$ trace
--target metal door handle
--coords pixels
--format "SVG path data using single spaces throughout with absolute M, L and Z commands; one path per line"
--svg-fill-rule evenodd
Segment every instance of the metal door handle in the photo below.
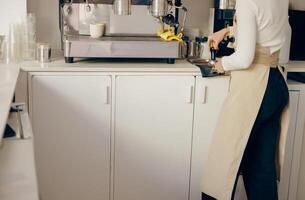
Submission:
M 111 90 L 110 86 L 107 86 L 106 91 L 106 104 L 111 104 Z
M 12 110 L 13 108 L 17 114 L 17 120 L 18 128 L 18 132 L 20 139 L 25 139 L 25 136 L 24 135 L 22 122 L 21 113 L 23 110 L 23 108 L 25 104 L 23 103 L 13 103 L 11 106 Z
M 191 86 L 190 91 L 189 104 L 193 104 L 194 98 L 194 86 Z
M 206 104 L 207 102 L 207 92 L 208 88 L 209 87 L 205 86 L 203 88 L 203 97 L 202 104 Z
M 21 116 L 21 112 L 19 107 L 17 107 L 18 111 L 17 109 L 18 120 L 19 128 L 18 126 L 20 137 L 20 139 L 25 139 L 24 132 L 23 133 L 23 128 Z

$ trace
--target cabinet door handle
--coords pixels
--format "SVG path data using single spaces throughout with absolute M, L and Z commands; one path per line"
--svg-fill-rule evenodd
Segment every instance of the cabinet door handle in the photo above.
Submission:
M 111 104 L 111 90 L 110 86 L 107 86 L 106 91 L 106 104 Z
M 191 86 L 190 91 L 189 104 L 193 104 L 194 98 L 194 86 Z
M 205 86 L 203 88 L 203 95 L 202 100 L 203 98 L 202 103 L 202 104 L 206 104 L 207 102 L 207 92 L 208 88 L 209 87 Z

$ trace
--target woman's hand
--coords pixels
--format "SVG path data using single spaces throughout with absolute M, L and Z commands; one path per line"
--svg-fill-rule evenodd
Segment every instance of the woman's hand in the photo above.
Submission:
M 226 72 L 225 71 L 222 64 L 221 60 L 217 61 L 216 62 L 213 69 L 217 72 L 222 74 Z
M 214 33 L 208 37 L 208 46 L 211 48 L 218 49 L 219 43 L 224 39 L 226 35 L 230 33 L 230 28 L 225 28 L 219 31 Z

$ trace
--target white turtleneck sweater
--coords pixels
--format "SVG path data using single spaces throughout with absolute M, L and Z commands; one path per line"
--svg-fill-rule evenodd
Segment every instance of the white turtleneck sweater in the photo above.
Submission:
M 236 5 L 237 31 L 237 43 L 236 52 L 230 56 L 224 57 L 222 59 L 223 66 L 226 71 L 246 69 L 251 65 L 255 55 L 255 51 L 256 43 L 258 43 L 265 47 L 269 47 L 272 53 L 279 51 L 287 39 L 287 31 L 289 30 L 288 13 L 288 0 L 237 0 Z

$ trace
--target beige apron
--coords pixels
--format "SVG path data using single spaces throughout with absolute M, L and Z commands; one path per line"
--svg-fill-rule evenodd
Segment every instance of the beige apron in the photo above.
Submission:
M 278 66 L 279 53 L 277 52 L 271 55 L 269 49 L 257 44 L 255 58 L 251 67 L 245 70 L 231 71 L 230 89 L 227 97 L 223 105 L 213 137 L 209 151 L 209 155 L 203 170 L 202 192 L 203 192 L 219 200 L 230 200 L 232 193 L 237 173 L 253 126 L 259 111 L 267 86 L 270 66 Z M 281 130 L 278 148 L 278 171 L 279 173 L 284 160 L 285 144 L 289 121 L 289 104 L 283 111 L 281 122 Z

